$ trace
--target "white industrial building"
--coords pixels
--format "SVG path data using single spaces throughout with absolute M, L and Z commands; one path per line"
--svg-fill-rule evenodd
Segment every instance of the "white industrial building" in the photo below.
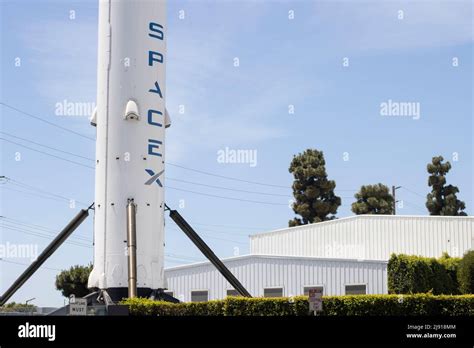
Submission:
M 355 294 L 360 292 L 372 294 L 387 293 L 387 280 L 387 261 L 378 261 L 339 259 L 327 259 L 307 257 L 256 255 L 246 255 L 226 259 L 222 261 L 254 297 L 270 297 L 293 296 L 307 294 L 307 287 L 322 287 L 325 294 L 330 295 L 342 295 L 347 292 Z M 169 268 L 164 271 L 168 282 L 169 294 L 185 302 L 200 300 L 220 299 L 230 295 L 237 295 L 237 293 L 210 262 L 203 262 L 194 264 Z
M 250 255 L 241 256 L 224 259 L 224 263 L 254 297 L 274 297 L 304 295 L 309 287 L 322 287 L 325 295 L 366 294 L 387 294 L 387 261 L 392 253 L 400 253 L 430 257 L 440 257 L 444 251 L 453 256 L 460 256 L 474 247 L 474 217 L 412 216 L 372 215 L 359 215 L 346 218 L 251 235 L 250 240 Z M 229 295 L 236 295 L 235 291 L 217 270 L 208 261 L 194 264 L 173 267 L 165 270 L 168 286 L 168 292 L 182 301 L 200 301 L 224 298 Z
M 451 256 L 461 257 L 468 250 L 473 248 L 474 242 L 474 217 L 415 216 L 373 215 L 359 215 L 345 218 L 257 234 L 250 235 L 250 254 L 264 254 L 321 257 L 351 258 L 371 260 L 388 260 L 392 253 L 400 253 L 430 257 L 440 257 L 444 251 Z

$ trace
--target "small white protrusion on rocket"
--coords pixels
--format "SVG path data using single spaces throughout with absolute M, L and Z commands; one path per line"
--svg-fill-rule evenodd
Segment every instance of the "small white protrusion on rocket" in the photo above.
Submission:
M 139 114 L 137 103 L 133 100 L 129 100 L 127 103 L 125 111 L 125 119 L 132 119 L 139 120 L 140 117 Z

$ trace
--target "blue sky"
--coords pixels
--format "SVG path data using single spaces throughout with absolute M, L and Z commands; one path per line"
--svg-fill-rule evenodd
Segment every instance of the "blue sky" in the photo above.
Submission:
M 381 183 L 404 186 L 396 192 L 403 205 L 398 214 L 425 215 L 424 197 L 428 191 L 426 165 L 434 155 L 441 154 L 454 165 L 447 181 L 461 188 L 459 198 L 466 202 L 468 215 L 472 213 L 473 196 L 472 95 L 472 3 L 464 1 L 168 1 L 168 26 L 167 107 L 174 123 L 167 133 L 167 161 L 193 169 L 244 180 L 271 184 L 279 187 L 251 184 L 207 175 L 173 166 L 167 166 L 166 202 L 173 207 L 185 206 L 179 209 L 221 257 L 248 253 L 247 235 L 284 227 L 294 215 L 289 206 L 292 178 L 287 169 L 293 155 L 311 147 L 324 151 L 329 178 L 336 180 L 338 193 L 343 199 L 337 217 L 349 216 L 353 193 L 363 184 Z M 90 137 L 96 135 L 86 116 L 57 116 L 55 104 L 61 101 L 94 103 L 96 98 L 97 30 L 97 1 L 1 1 L 1 102 Z M 12 135 L 88 158 L 94 158 L 94 142 L 25 116 L 1 105 L 2 138 L 18 143 L 2 142 L 1 174 L 14 180 L 2 184 L 1 215 L 5 217 L 1 234 L 3 243 L 34 243 L 42 250 L 56 230 L 60 230 L 82 206 L 70 208 L 67 197 L 85 203 L 93 202 L 94 172 L 89 168 L 48 156 L 17 145 L 21 144 L 91 166 L 91 161 L 34 145 Z M 92 218 L 74 233 L 73 244 L 64 244 L 12 299 L 20 302 L 35 296 L 37 305 L 62 305 L 63 299 L 53 286 L 57 270 L 92 261 Z M 170 266 L 201 260 L 202 256 L 170 220 L 166 229 L 166 264 Z M 387 101 L 420 103 L 421 118 L 380 116 L 380 104 Z M 257 150 L 257 166 L 217 162 L 217 151 L 227 148 Z M 15 258 L 0 262 L 0 291 L 4 291 L 30 260 Z M 266 204 L 204 196 L 189 191 L 240 199 L 273 203 Z M 197 185 L 211 185 L 260 193 L 237 192 Z M 289 114 L 289 104 L 294 106 L 294 114 Z M 349 66 L 343 66 L 343 58 L 348 58 Z M 453 67 L 453 58 L 457 58 L 459 66 Z M 239 58 L 239 67 L 234 66 L 234 58 Z M 289 20 L 289 11 L 294 11 L 294 18 Z M 180 10 L 184 10 L 184 19 L 179 18 Z M 171 180 L 186 180 L 194 184 Z

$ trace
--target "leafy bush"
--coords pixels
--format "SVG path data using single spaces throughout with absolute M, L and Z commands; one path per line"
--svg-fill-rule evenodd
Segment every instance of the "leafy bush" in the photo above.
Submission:
M 431 292 L 434 294 L 460 294 L 456 273 L 460 260 L 459 258 L 452 258 L 445 254 L 439 259 L 406 255 L 402 254 L 398 255 L 392 254 L 388 264 L 388 285 L 389 293 L 402 294 L 424 293 Z
M 164 301 L 159 301 L 143 298 L 135 298 L 133 299 L 127 299 L 122 301 L 122 304 L 128 305 L 130 309 L 130 313 L 133 315 L 169 316 L 212 316 L 223 315 L 224 311 L 223 309 L 224 305 L 224 301 L 213 301 L 189 303 L 172 303 Z
M 222 302 L 225 302 L 224 309 L 224 315 L 229 316 L 286 316 L 295 315 L 294 302 L 301 301 L 305 302 L 305 307 L 304 312 L 308 312 L 308 302 L 307 297 L 303 297 L 304 299 L 300 297 L 295 298 L 290 302 L 288 298 L 255 298 L 233 297 L 228 297 Z
M 460 262 L 458 270 L 458 279 L 460 287 L 460 291 L 465 294 L 470 294 L 474 293 L 474 250 L 469 251 L 465 254 Z
M 92 265 L 82 266 L 77 265 L 72 267 L 68 270 L 64 270 L 59 273 L 56 277 L 55 285 L 57 290 L 61 291 L 63 296 L 68 297 L 71 295 L 75 295 L 77 297 L 83 297 L 93 291 L 87 288 L 87 283 L 89 275 L 92 270 Z
M 442 257 L 438 259 L 439 262 L 443 264 L 446 270 L 446 271 L 451 279 L 453 285 L 458 292 L 458 293 L 462 293 L 460 291 L 457 273 L 458 271 L 459 265 L 460 267 L 461 258 L 451 257 L 446 253 L 443 253 Z
M 35 311 L 36 307 L 35 305 L 31 304 L 18 303 L 14 302 L 11 302 L 4 305 L 5 306 L 0 306 L 0 312 L 31 312 Z
M 327 316 L 408 316 L 469 315 L 474 315 L 474 295 L 448 295 L 417 294 L 413 295 L 368 295 L 346 296 L 323 296 L 323 310 L 320 315 Z M 299 296 L 291 299 L 287 298 L 255 298 L 229 297 L 223 300 L 195 303 L 182 303 L 174 304 L 166 302 L 146 299 L 126 299 L 121 303 L 129 305 L 131 315 L 186 316 L 301 316 L 313 315 L 309 311 L 308 296 Z

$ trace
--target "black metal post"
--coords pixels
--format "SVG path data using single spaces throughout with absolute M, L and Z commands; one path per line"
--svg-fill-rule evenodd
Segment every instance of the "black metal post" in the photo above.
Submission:
M 37 271 L 41 266 L 61 245 L 80 224 L 86 219 L 89 214 L 88 210 L 92 208 L 92 204 L 88 209 L 82 209 L 69 223 L 49 245 L 44 250 L 38 257 L 17 279 L 6 291 L 0 299 L 0 306 L 3 306 L 14 293 Z
M 213 252 L 194 230 L 176 210 L 172 210 L 168 208 L 170 213 L 170 216 L 173 220 L 183 231 L 191 240 L 198 248 L 209 260 L 218 270 L 231 285 L 243 296 L 248 297 L 252 297 L 251 295 L 240 282 Z

